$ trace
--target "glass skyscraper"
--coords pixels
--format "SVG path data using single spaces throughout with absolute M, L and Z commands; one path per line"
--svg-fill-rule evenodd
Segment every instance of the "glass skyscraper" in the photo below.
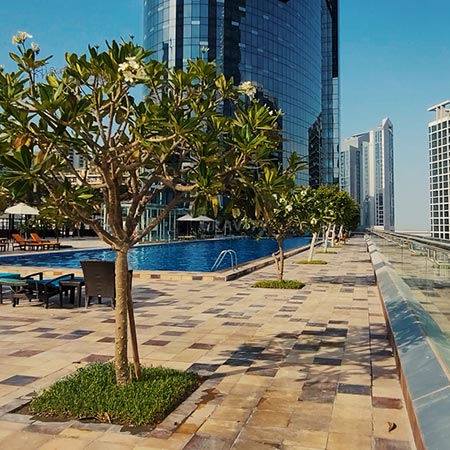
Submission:
M 167 62 L 169 66 L 185 67 L 189 59 L 202 58 L 216 62 L 219 71 L 224 73 L 226 77 L 233 77 L 236 85 L 243 81 L 252 81 L 258 88 L 258 96 L 266 103 L 283 111 L 282 126 L 285 140 L 280 158 L 284 163 L 291 153 L 295 152 L 304 157 L 310 169 L 298 175 L 298 183 L 314 185 L 338 183 L 339 139 L 339 107 L 338 0 L 144 0 L 144 46 L 153 51 L 156 59 Z

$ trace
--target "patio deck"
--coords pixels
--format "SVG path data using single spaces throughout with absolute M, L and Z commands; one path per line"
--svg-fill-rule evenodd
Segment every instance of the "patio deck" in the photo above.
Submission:
M 233 281 L 170 280 L 134 278 L 133 295 L 142 363 L 197 371 L 210 377 L 203 386 L 154 430 L 128 430 L 118 425 L 81 423 L 76 421 L 50 423 L 11 413 L 11 408 L 61 377 L 90 361 L 111 359 L 113 354 L 114 319 L 108 305 L 93 305 L 89 308 L 58 308 L 57 303 L 46 310 L 36 302 L 22 302 L 14 310 L 7 300 L 0 307 L 0 448 L 39 450 L 63 449 L 128 450 L 270 450 L 415 450 L 414 444 L 387 332 L 371 263 L 362 237 L 353 237 L 334 254 L 320 255 L 328 265 L 298 265 L 301 254 L 286 260 L 285 278 L 307 282 L 302 290 L 255 289 L 251 285 L 256 279 L 275 278 L 274 266 L 269 266 Z

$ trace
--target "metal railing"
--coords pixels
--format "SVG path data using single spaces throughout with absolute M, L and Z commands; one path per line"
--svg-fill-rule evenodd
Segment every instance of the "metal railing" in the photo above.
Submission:
M 237 264 L 237 252 L 231 249 L 227 249 L 221 251 L 211 269 L 211 271 L 215 271 L 220 265 L 224 259 L 227 255 L 230 255 L 231 267 L 232 268 L 233 268 L 238 265 Z

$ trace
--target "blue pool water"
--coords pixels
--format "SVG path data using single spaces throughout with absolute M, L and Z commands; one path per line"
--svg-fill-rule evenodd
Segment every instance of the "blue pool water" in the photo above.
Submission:
M 222 250 L 231 249 L 236 251 L 238 264 L 239 264 L 266 256 L 277 250 L 277 242 L 272 239 L 255 239 L 219 239 L 189 242 L 178 242 L 167 244 L 139 245 L 131 249 L 129 253 L 129 264 L 131 269 L 138 270 L 197 271 L 204 272 L 210 271 L 218 256 Z M 82 250 L 47 253 L 22 254 L 15 256 L 0 257 L 0 265 L 9 265 L 72 268 L 80 268 L 80 260 L 90 259 L 115 260 L 115 252 L 108 249 L 98 249 L 96 250 Z M 311 238 L 298 237 L 286 239 L 284 247 L 287 250 L 308 244 Z M 215 270 L 221 270 L 231 266 L 231 256 L 226 256 L 221 265 Z

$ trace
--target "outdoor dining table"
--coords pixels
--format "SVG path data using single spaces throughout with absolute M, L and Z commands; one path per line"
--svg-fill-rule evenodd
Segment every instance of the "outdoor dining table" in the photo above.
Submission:
M 71 279 L 63 280 L 59 281 L 60 291 L 60 304 L 62 308 L 63 302 L 63 293 L 69 291 L 70 293 L 70 301 L 73 305 L 76 297 L 76 302 L 75 306 L 80 307 L 81 303 L 81 298 L 82 288 L 85 284 L 84 278 L 80 277 L 75 277 Z M 75 292 L 78 294 L 75 296 Z

